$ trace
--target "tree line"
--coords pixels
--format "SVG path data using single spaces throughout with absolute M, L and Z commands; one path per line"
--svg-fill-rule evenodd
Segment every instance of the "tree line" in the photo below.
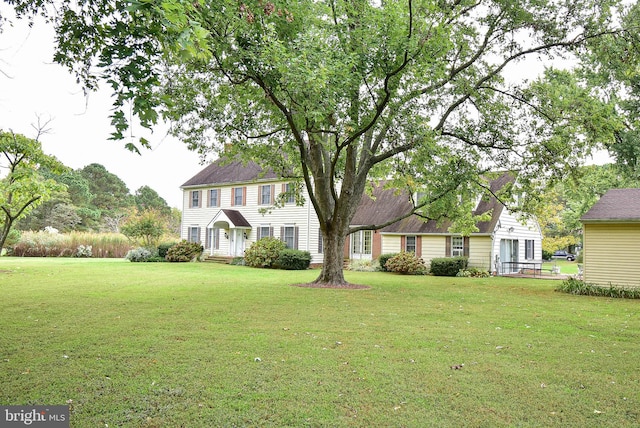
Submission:
M 97 232 L 120 232 L 147 245 L 152 245 L 164 234 L 179 236 L 181 214 L 179 210 L 171 207 L 154 189 L 145 185 L 131 193 L 124 181 L 97 162 L 75 170 L 59 162 L 55 157 L 45 154 L 37 137 L 33 139 L 16 133 L 0 131 L 0 242 L 0 252 L 8 238 L 14 242 L 22 231 L 47 229 L 62 232 L 82 231 Z
M 17 230 L 41 230 L 48 226 L 63 232 L 77 231 L 120 232 L 123 226 L 129 218 L 142 212 L 152 210 L 160 216 L 172 221 L 170 227 L 175 232 L 179 232 L 180 210 L 173 211 L 166 202 L 154 189 L 145 185 L 131 193 L 124 181 L 100 164 L 93 163 L 74 171 L 70 169 L 60 175 L 45 168 L 40 171 L 44 179 L 50 179 L 62 185 L 60 190 L 54 193 L 51 198 L 38 206 L 28 215 L 18 221 Z

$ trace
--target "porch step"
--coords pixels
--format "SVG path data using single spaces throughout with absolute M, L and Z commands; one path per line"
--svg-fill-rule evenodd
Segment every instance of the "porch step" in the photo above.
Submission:
M 207 262 L 217 263 L 224 264 L 229 264 L 232 260 L 234 258 L 227 256 L 210 256 L 212 255 L 205 257 L 204 261 Z

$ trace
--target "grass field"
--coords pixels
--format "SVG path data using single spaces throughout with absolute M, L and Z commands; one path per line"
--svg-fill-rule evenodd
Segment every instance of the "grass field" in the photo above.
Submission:
M 603 428 L 640 425 L 640 310 L 639 301 L 575 296 L 555 292 L 556 281 L 500 278 L 477 279 L 395 275 L 386 273 L 345 272 L 349 281 L 372 286 L 367 290 L 310 289 L 289 286 L 314 279 L 318 271 L 290 272 L 203 263 L 133 263 L 112 259 L 24 259 L 0 257 L 0 405 L 70 404 L 72 427 L 219 427 L 243 426 L 298 427 L 413 427 L 436 426 L 503 427 L 596 426 Z

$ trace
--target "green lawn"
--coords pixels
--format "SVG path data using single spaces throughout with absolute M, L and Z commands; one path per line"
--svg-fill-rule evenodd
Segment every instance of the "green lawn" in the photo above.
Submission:
M 550 269 L 555 266 L 560 267 L 560 273 L 564 275 L 578 275 L 578 263 L 574 261 L 573 262 L 564 260 L 552 260 L 554 261 L 545 262 L 543 265 L 543 269 Z
M 500 278 L 477 279 L 400 276 L 386 273 L 345 273 L 349 281 L 372 286 L 367 290 L 308 289 L 288 285 L 313 280 L 318 271 L 291 272 L 202 263 L 133 263 L 117 260 L 0 258 L 0 405 L 70 404 L 72 427 L 100 427 L 329 426 L 380 427 L 468 426 L 472 427 L 633 426 L 640 424 L 640 322 L 638 301 L 566 295 L 553 291 L 556 281 Z

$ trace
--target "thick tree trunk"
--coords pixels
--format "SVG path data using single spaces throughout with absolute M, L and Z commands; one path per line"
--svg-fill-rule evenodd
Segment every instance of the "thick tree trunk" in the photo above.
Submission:
M 0 232 L 0 254 L 2 254 L 2 251 L 4 247 L 6 240 L 11 229 L 12 223 L 13 223 L 13 219 L 9 217 L 5 217 L 3 227 L 1 231 Z
M 331 287 L 343 287 L 349 284 L 344 278 L 343 269 L 344 257 L 343 248 L 344 250 L 345 235 L 336 231 L 325 233 L 324 240 L 324 247 L 323 245 L 324 256 L 322 269 L 320 274 L 313 284 L 316 284 Z

